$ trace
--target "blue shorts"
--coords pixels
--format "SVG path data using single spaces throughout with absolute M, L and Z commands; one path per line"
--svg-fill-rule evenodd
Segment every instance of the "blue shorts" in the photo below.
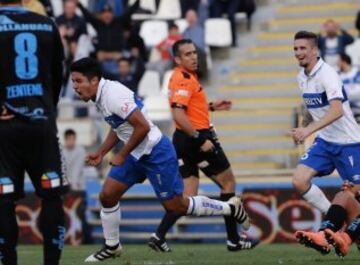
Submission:
M 347 180 L 355 184 L 360 184 L 360 143 L 352 144 L 346 144 L 342 145 L 328 142 L 320 138 L 316 138 L 313 144 L 306 152 L 301 158 L 299 163 L 307 166 L 317 171 L 318 172 L 317 176 L 323 176 L 331 174 L 336 168 L 337 170 L 343 180 Z
M 172 199 L 174 196 L 183 194 L 183 182 L 181 177 L 179 174 L 178 162 L 175 150 L 171 142 L 167 137 L 163 136 L 159 143 L 155 145 L 149 155 L 144 155 L 138 160 L 130 155 L 127 158 L 123 164 L 119 166 L 112 166 L 108 176 L 130 187 L 137 183 L 141 183 L 147 178 L 148 178 L 158 198 L 163 201 Z

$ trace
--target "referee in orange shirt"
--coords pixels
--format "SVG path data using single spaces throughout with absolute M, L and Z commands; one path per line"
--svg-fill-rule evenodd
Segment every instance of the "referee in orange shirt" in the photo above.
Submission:
M 228 160 L 220 144 L 213 128 L 211 127 L 209 117 L 209 111 L 227 110 L 231 109 L 232 101 L 220 100 L 208 103 L 205 92 L 199 81 L 196 73 L 198 68 L 198 55 L 194 43 L 188 39 L 183 39 L 176 42 L 173 46 L 173 51 L 175 62 L 177 66 L 170 80 L 169 87 L 170 92 L 169 99 L 174 121 L 176 126 L 176 130 L 173 136 L 173 143 L 176 149 L 179 163 L 179 169 L 184 181 L 184 196 L 197 196 L 199 184 L 199 169 L 208 177 L 212 179 L 220 188 L 220 199 L 226 201 L 235 195 L 236 184 L 234 175 Z M 227 247 L 229 251 L 236 251 L 244 249 L 250 249 L 257 245 L 259 241 L 249 240 L 239 236 L 237 229 L 237 222 L 231 217 L 225 217 L 225 222 L 228 240 L 227 241 Z M 159 240 L 159 246 L 165 243 L 165 235 L 167 231 L 176 221 L 178 217 L 169 213 L 163 219 L 154 237 Z M 245 222 L 241 225 L 245 230 L 249 229 L 250 223 Z M 163 251 L 160 246 L 158 250 Z

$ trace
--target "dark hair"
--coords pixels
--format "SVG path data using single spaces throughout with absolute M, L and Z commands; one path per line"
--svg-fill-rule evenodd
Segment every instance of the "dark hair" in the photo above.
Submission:
M 316 48 L 318 45 L 318 37 L 315 33 L 307 31 L 299 31 L 295 34 L 294 39 L 295 40 L 300 39 L 304 39 L 311 40 Z
M 80 72 L 90 80 L 94 77 L 98 77 L 99 81 L 101 79 L 102 75 L 101 67 L 98 62 L 94 59 L 89 57 L 86 57 L 72 63 L 70 67 L 71 72 Z
M 339 55 L 340 59 L 349 65 L 353 64 L 352 63 L 351 57 L 345 53 L 339 53 Z
M 66 131 L 65 129 L 64 136 L 66 138 L 70 136 L 76 136 L 76 132 L 72 129 L 67 129 Z
M 172 22 L 168 24 L 168 30 L 170 30 L 174 28 L 179 29 L 178 25 L 173 22 Z
M 131 62 L 130 58 L 123 57 L 117 60 L 118 63 L 122 62 L 126 62 L 130 64 L 131 64 Z
M 172 52 L 174 56 L 178 56 L 179 55 L 179 51 L 180 47 L 181 46 L 185 44 L 194 44 L 191 39 L 183 39 L 176 41 L 173 46 L 172 48 Z

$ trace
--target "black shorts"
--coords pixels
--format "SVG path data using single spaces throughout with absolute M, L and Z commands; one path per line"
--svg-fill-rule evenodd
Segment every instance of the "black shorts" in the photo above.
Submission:
M 68 190 L 69 184 L 64 174 L 64 170 L 57 134 L 57 130 L 55 121 L 40 121 L 32 122 L 16 118 L 8 121 L 0 121 L 0 196 L 5 196 L 11 198 L 18 199 L 24 197 L 24 179 L 25 171 L 27 172 L 35 189 L 37 195 L 42 198 L 49 198 L 63 194 Z
M 208 152 L 201 152 L 199 148 L 196 144 L 193 139 L 180 130 L 175 130 L 173 137 L 173 143 L 176 149 L 177 154 L 179 163 L 180 174 L 185 178 L 192 176 L 199 176 L 199 168 L 207 177 L 213 177 L 224 171 L 230 167 L 230 164 L 217 138 L 216 134 L 214 130 L 199 130 L 200 134 L 211 140 L 215 147 L 214 151 Z

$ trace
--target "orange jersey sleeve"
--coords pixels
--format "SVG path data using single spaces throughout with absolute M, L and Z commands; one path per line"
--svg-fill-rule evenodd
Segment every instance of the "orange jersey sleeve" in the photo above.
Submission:
M 188 79 L 184 78 L 183 73 L 179 72 L 180 71 L 175 71 L 169 82 L 170 98 L 170 105 L 177 104 L 183 105 L 183 106 L 187 107 L 192 96 L 194 89 L 194 87 L 190 79 Z

